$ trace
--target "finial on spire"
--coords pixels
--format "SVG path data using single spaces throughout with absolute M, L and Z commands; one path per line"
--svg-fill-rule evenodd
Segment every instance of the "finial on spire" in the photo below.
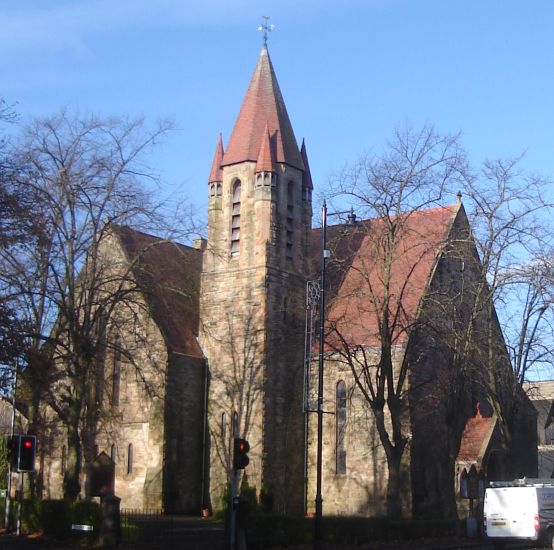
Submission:
M 268 34 L 270 32 L 272 32 L 275 27 L 273 24 L 269 24 L 268 22 L 270 18 L 269 16 L 262 16 L 263 20 L 262 24 L 258 27 L 258 31 L 259 31 L 263 32 L 263 36 L 264 44 L 267 48 Z

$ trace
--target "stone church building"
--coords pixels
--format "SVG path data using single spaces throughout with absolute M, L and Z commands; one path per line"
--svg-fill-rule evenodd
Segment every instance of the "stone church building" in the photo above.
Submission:
M 266 46 L 263 47 L 226 148 L 220 136 L 208 180 L 208 240 L 199 239 L 190 247 L 115 225 L 103 252 L 112 270 L 131 271 L 140 290 L 135 312 L 116 311 L 107 322 L 113 349 L 104 358 L 99 417 L 94 452 L 106 452 L 116 464 L 115 493 L 122 498 L 122 508 L 162 509 L 168 512 L 199 513 L 202 508 L 220 509 L 229 482 L 233 436 L 248 438 L 250 463 L 245 471 L 248 482 L 276 513 L 304 514 L 313 511 L 315 468 L 316 419 L 311 412 L 315 383 L 315 342 L 306 337 L 310 328 L 307 288 L 318 276 L 322 229 L 312 229 L 312 182 L 305 144 L 298 145 Z M 446 345 L 465 317 L 454 312 L 471 306 L 471 292 L 461 292 L 479 279 L 478 261 L 462 203 L 415 212 L 400 222 L 400 243 L 393 255 L 390 282 L 402 320 L 395 332 L 392 348 L 395 377 L 404 372 L 400 388 L 404 405 L 401 418 L 406 444 L 401 466 L 404 515 L 435 516 L 450 510 L 464 473 L 475 472 L 492 477 L 536 474 L 536 416 L 525 397 L 511 385 L 510 367 L 500 330 L 495 324 L 494 337 L 499 356 L 494 375 L 503 380 L 500 410 L 517 410 L 509 443 L 503 435 L 497 414 L 477 380 L 473 366 L 464 375 Z M 378 358 L 380 347 L 375 305 L 375 282 L 380 280 L 376 245 L 384 229 L 379 219 L 329 226 L 328 331 L 325 352 L 324 411 L 323 448 L 324 514 L 381 515 L 386 512 L 387 462 L 372 414 L 345 356 Z M 51 446 L 43 445 L 40 469 L 44 497 L 60 497 L 66 452 L 61 428 L 51 425 Z M 452 411 L 452 382 L 461 379 L 456 411 Z

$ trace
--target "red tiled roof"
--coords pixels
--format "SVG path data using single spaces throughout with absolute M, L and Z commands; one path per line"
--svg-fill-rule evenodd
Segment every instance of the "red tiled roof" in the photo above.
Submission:
M 222 137 L 220 133 L 219 135 L 218 142 L 216 148 L 208 182 L 208 183 L 221 182 L 223 181 L 221 165 L 224 154 L 224 151 L 222 141 Z
M 359 222 L 353 226 L 345 225 L 328 227 L 328 247 L 331 251 L 331 259 L 328 264 L 327 305 L 327 320 L 330 327 L 334 326 L 349 345 L 380 346 L 379 323 L 387 283 L 385 254 L 390 247 L 385 246 L 385 239 L 390 236 L 385 219 L 374 219 Z M 430 281 L 442 243 L 447 239 L 452 224 L 458 211 L 458 205 L 411 212 L 402 216 L 397 226 L 396 246 L 390 260 L 390 275 L 388 279 L 390 302 L 389 309 L 393 331 L 393 344 L 401 344 L 407 340 L 411 326 L 416 319 L 420 302 Z M 321 228 L 312 231 L 313 249 L 317 254 L 312 259 L 313 268 L 318 268 L 321 251 Z M 327 340 L 332 343 L 332 336 Z
M 304 166 L 271 61 L 266 46 L 262 50 L 256 67 L 236 121 L 223 159 L 222 166 L 248 161 L 257 161 L 264 134 L 264 130 L 267 124 L 271 138 L 274 142 L 275 162 L 286 163 L 303 171 Z
M 496 423 L 496 417 L 483 417 L 478 406 L 476 416 L 469 419 L 466 424 L 461 441 L 460 449 L 456 460 L 459 462 L 475 462 L 480 464 L 491 441 L 492 436 Z
M 127 227 L 114 225 L 114 230 L 130 262 L 134 262 L 133 272 L 150 310 L 153 319 L 160 329 L 170 351 L 201 358 L 203 355 L 196 338 L 199 325 L 199 288 L 202 263 L 202 251 L 137 231 Z

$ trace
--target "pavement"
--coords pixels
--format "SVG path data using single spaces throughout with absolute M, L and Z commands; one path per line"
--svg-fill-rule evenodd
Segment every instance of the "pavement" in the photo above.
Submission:
M 378 541 L 361 545 L 342 545 L 324 544 L 324 550 L 493 550 L 493 544 L 484 540 L 455 537 L 443 537 L 445 538 L 392 541 Z M 183 533 L 168 545 L 168 541 L 135 542 L 123 543 L 119 548 L 123 550 L 131 550 L 135 549 L 148 550 L 221 550 L 221 532 L 217 538 L 210 538 L 209 533 L 198 531 L 190 533 Z M 94 548 L 94 546 L 72 541 L 59 541 L 47 538 L 38 533 L 18 537 L 11 533 L 7 533 L 0 530 L 0 550 L 82 550 Z M 313 550 L 313 545 L 299 545 L 285 548 L 275 548 L 272 550 Z M 531 548 L 530 544 L 510 544 L 506 548 L 512 550 L 527 548 Z

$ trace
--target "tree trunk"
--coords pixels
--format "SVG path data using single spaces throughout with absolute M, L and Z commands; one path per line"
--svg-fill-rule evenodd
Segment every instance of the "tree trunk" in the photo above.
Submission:
M 81 465 L 82 461 L 81 454 L 81 443 L 78 426 L 78 415 L 77 422 L 67 422 L 67 442 L 68 446 L 67 455 L 67 462 L 63 480 L 64 498 L 75 501 L 78 497 L 81 489 L 80 480 Z
M 387 516 L 392 519 L 402 519 L 402 506 L 401 489 L 402 485 L 401 472 L 401 455 L 393 450 L 393 452 L 387 454 L 388 475 L 387 494 Z

